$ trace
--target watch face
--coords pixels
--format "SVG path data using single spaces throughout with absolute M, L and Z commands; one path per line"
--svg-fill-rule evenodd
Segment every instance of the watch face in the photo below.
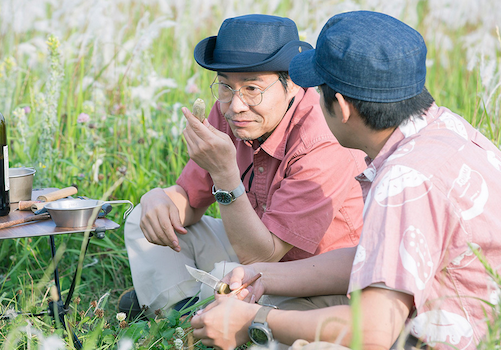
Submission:
M 218 203 L 226 205 L 231 203 L 233 198 L 232 198 L 231 194 L 225 191 L 217 191 L 215 194 L 215 198 Z
M 257 328 L 250 328 L 249 331 L 249 336 L 254 343 L 258 345 L 266 345 L 269 341 L 268 335 L 263 329 Z

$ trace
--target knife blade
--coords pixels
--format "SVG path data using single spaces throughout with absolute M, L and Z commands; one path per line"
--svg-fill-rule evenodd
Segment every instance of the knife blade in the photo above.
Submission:
M 198 281 L 203 283 L 207 285 L 213 289 L 219 294 L 227 294 L 231 293 L 229 285 L 223 282 L 217 278 L 206 272 L 202 270 L 197 269 L 187 265 L 185 265 L 189 273 L 193 277 Z

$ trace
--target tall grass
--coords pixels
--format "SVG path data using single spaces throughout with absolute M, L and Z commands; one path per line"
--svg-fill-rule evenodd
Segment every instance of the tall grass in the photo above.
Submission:
M 500 104 L 501 75 L 499 60 L 501 42 L 496 28 L 501 14 L 501 6 L 497 0 L 472 0 L 452 3 L 446 0 L 423 1 L 413 0 L 302 1 L 280 0 L 122 0 L 98 1 L 76 0 L 1 0 L 0 5 L 0 107 L 7 120 L 10 146 L 10 167 L 33 166 L 37 168 L 36 186 L 66 187 L 73 184 L 78 186 L 80 195 L 98 199 L 120 179 L 125 179 L 111 195 L 111 199 L 128 199 L 135 203 L 151 188 L 173 184 L 187 160 L 186 148 L 181 135 L 184 123 L 180 107 L 191 105 L 198 96 L 210 103 L 213 99 L 208 88 L 214 74 L 197 66 L 191 54 L 196 43 L 207 36 L 216 35 L 223 18 L 249 13 L 266 13 L 289 17 L 297 22 L 302 39 L 314 44 L 320 29 L 330 16 L 343 11 L 362 9 L 382 11 L 405 21 L 423 34 L 429 47 L 427 87 L 439 103 L 462 115 L 499 146 L 501 139 Z M 138 323 L 122 329 L 115 316 L 117 299 L 121 292 L 132 285 L 122 229 L 107 233 L 104 239 L 93 238 L 84 262 L 84 269 L 71 306 L 70 323 L 89 349 L 117 348 L 119 339 L 131 338 L 142 348 L 158 348 L 174 346 L 170 338 L 174 324 L 180 325 L 178 315 L 169 315 L 161 325 Z M 53 282 L 50 267 L 50 249 L 47 236 L 0 241 L 0 310 L 38 312 L 45 311 Z M 5 349 L 20 348 L 72 348 L 72 342 L 57 343 L 69 333 L 55 327 L 49 317 L 29 318 L 20 316 L 11 322 L 0 322 L 0 342 Z M 56 236 L 56 243 L 60 248 L 59 268 L 64 298 L 70 285 L 82 243 L 82 235 Z M 123 226 L 120 209 L 114 209 L 112 218 Z M 217 216 L 217 207 L 212 207 L 210 213 Z

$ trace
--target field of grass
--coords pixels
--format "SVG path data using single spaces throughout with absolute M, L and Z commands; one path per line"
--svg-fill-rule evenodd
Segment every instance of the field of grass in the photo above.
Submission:
M 412 1 L 359 1 L 229 0 L 216 2 L 211 0 L 120 0 L 98 1 L 76 0 L 0 0 L 0 110 L 7 119 L 11 167 L 28 166 L 37 168 L 35 187 L 62 187 L 78 185 L 79 195 L 100 199 L 113 188 L 107 199 L 127 199 L 137 204 L 144 193 L 153 188 L 173 184 L 188 158 L 181 134 L 184 124 L 180 107 L 191 105 L 198 96 L 210 105 L 213 100 L 208 87 L 215 75 L 196 65 L 192 54 L 196 43 L 207 36 L 215 35 L 224 18 L 250 13 L 264 13 L 290 17 L 297 22 L 302 39 L 314 45 L 319 31 L 329 17 L 343 11 L 361 9 L 382 11 L 401 19 L 421 32 L 429 47 L 427 87 L 438 103 L 463 116 L 499 146 L 501 142 L 501 83 L 499 23 L 501 7 L 496 0 L 471 0 L 453 4 L 446 0 Z M 107 233 L 105 239 L 92 238 L 68 318 L 87 349 L 129 349 L 133 345 L 124 341 L 118 346 L 119 339 L 133 339 L 136 348 L 159 349 L 176 346 L 171 338 L 179 315 L 171 315 L 158 324 L 137 323 L 123 329 L 116 317 L 118 296 L 132 284 L 122 228 Z M 0 241 L 0 313 L 12 310 L 37 313 L 46 310 L 54 283 L 50 267 L 50 245 L 47 237 Z M 73 345 L 65 332 L 52 323 L 50 317 L 32 318 L 21 316 L 9 322 L 0 321 L 0 349 L 72 349 Z M 60 249 L 59 271 L 64 300 L 78 261 L 84 235 L 74 235 L 54 238 Z M 110 217 L 123 226 L 122 207 L 116 207 Z M 217 215 L 217 208 L 213 207 L 210 214 Z

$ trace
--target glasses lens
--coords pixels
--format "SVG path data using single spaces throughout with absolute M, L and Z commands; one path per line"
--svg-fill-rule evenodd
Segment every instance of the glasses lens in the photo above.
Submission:
M 231 101 L 233 94 L 232 90 L 225 84 L 219 83 L 215 83 L 211 85 L 211 90 L 214 97 L 221 102 L 226 103 Z
M 255 106 L 261 103 L 262 97 L 262 92 L 259 88 L 252 86 L 242 86 L 240 90 L 242 96 L 244 101 L 250 106 Z
M 262 100 L 262 92 L 259 88 L 252 86 L 243 86 L 238 91 L 234 91 L 227 85 L 223 83 L 213 83 L 211 86 L 211 91 L 214 97 L 218 100 L 223 103 L 229 103 L 233 98 L 234 92 L 239 93 L 240 97 L 244 103 L 250 106 L 255 106 L 260 104 Z

